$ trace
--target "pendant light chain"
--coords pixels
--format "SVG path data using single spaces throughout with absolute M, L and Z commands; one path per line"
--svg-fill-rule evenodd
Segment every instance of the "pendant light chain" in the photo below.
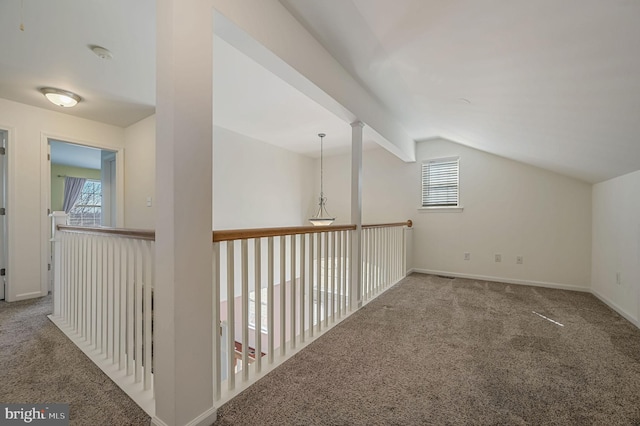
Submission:
M 325 135 L 321 133 L 319 135 L 321 139 L 321 190 L 320 194 L 321 202 L 321 207 L 322 207 L 324 195 L 323 194 L 323 139 Z

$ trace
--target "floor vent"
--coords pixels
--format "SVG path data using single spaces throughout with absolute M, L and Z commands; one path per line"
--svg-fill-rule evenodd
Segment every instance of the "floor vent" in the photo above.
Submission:
M 436 277 L 444 279 L 448 279 L 451 280 L 455 279 L 455 277 L 440 275 L 436 275 Z

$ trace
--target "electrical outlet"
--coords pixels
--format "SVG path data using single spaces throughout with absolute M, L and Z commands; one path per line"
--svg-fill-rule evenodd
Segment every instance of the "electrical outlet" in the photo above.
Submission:
M 516 264 L 523 264 L 523 256 L 519 255 L 517 256 L 516 257 Z
M 500 262 L 502 261 L 502 257 L 501 254 L 495 254 L 495 262 Z
M 470 259 L 470 254 L 469 252 L 465 252 L 464 255 L 464 259 L 465 261 L 469 261 Z
M 616 283 L 617 285 L 621 285 L 621 276 L 620 272 L 616 272 Z

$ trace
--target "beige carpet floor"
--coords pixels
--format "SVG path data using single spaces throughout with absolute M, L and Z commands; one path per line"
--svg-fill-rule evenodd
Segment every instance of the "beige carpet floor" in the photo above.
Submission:
M 640 425 L 640 331 L 590 294 L 550 289 L 413 274 L 369 304 L 218 410 L 218 425 Z
M 220 425 L 640 425 L 640 331 L 590 294 L 540 288 L 420 275 L 412 275 L 366 306 L 217 411 Z M 148 425 L 149 418 L 45 317 L 50 311 L 50 298 L 8 304 L 0 301 L 0 402 L 70 402 L 73 425 Z
M 150 417 L 141 409 L 74 345 L 47 317 L 52 311 L 51 296 L 42 298 L 10 303 L 0 301 L 0 401 L 4 403 L 70 403 L 70 424 L 81 426 L 102 426 L 149 425 Z

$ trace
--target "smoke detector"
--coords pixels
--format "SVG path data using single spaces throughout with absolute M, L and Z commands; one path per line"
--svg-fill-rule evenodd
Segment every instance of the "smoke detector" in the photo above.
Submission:
M 89 46 L 91 50 L 94 54 L 100 58 L 105 60 L 109 60 L 113 58 L 113 54 L 107 49 L 100 46 L 94 45 L 90 46 Z

